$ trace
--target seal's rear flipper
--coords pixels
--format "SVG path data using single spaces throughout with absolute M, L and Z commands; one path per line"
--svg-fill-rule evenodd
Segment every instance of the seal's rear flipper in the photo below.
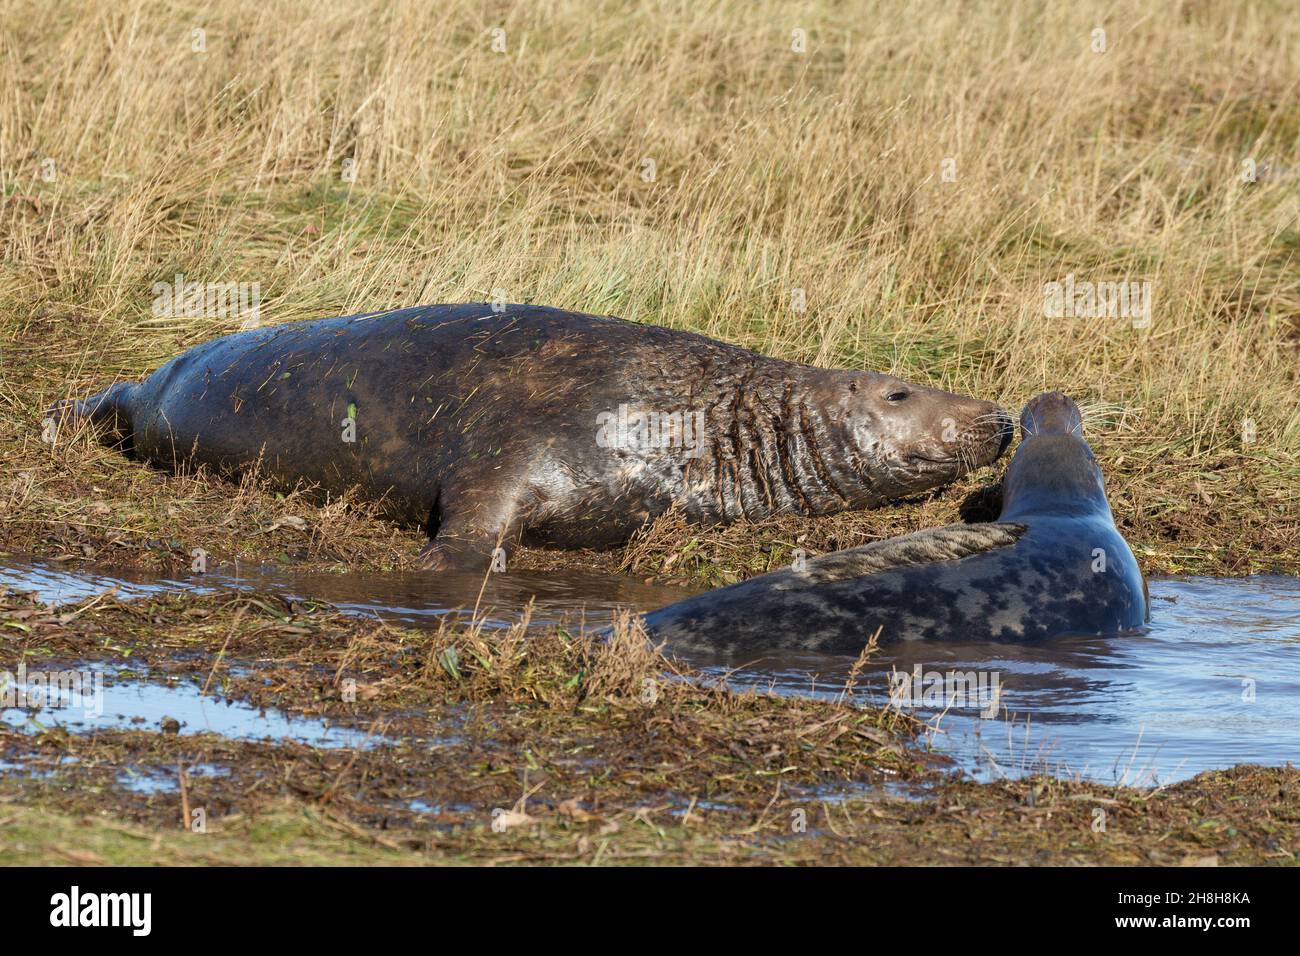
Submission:
M 125 446 L 128 450 L 132 443 L 133 428 L 131 414 L 131 400 L 137 385 L 123 382 L 113 385 L 101 392 L 82 400 L 67 400 L 58 403 L 47 412 L 46 419 L 52 420 L 57 430 L 74 429 L 87 421 L 98 432 L 105 443 L 114 446 Z

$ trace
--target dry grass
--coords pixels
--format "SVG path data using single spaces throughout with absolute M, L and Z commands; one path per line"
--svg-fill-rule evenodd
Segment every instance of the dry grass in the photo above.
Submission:
M 853 367 L 890 368 L 912 379 L 1016 403 L 1047 387 L 1062 388 L 1100 410 L 1093 431 L 1127 530 L 1151 570 L 1300 568 L 1300 438 L 1296 342 L 1300 327 L 1300 17 L 1295 3 L 1178 3 L 1159 12 L 1140 2 L 838 4 L 811 2 L 757 12 L 751 3 L 555 2 L 540 5 L 383 3 L 226 2 L 212 11 L 174 2 L 110 2 L 93 8 L 8 0 L 0 4 L 0 398 L 10 406 L 0 436 L 7 471 L 27 470 L 36 490 L 3 516 L 8 544 L 56 553 L 59 523 L 90 526 L 96 486 L 129 507 L 134 479 L 82 444 L 52 470 L 34 424 L 46 402 L 144 372 L 181 349 L 238 326 L 239 317 L 153 317 L 151 286 L 181 273 L 190 281 L 259 283 L 264 321 L 273 323 L 427 302 L 512 298 L 693 329 L 777 355 Z M 1154 306 L 1149 330 L 1112 318 L 1044 318 L 1043 285 L 1071 274 L 1088 281 L 1151 281 Z M 171 539 L 198 527 L 237 553 L 253 528 L 187 501 L 212 489 L 177 483 L 157 490 L 115 526 Z M 859 539 L 903 530 L 899 511 L 861 523 L 820 524 L 813 537 Z M 397 546 L 313 551 L 312 557 L 391 563 Z M 721 577 L 726 548 L 706 535 L 694 573 Z M 760 529 L 749 540 L 767 548 L 784 535 Z M 807 30 L 807 53 L 791 51 L 793 29 Z M 1257 160 L 1257 182 L 1240 179 L 1245 158 Z M 506 53 L 492 52 L 494 27 L 505 29 Z M 806 290 L 807 312 L 791 310 L 793 290 Z M 1106 52 L 1091 50 L 1096 27 L 1106 29 Z M 206 52 L 193 52 L 193 29 L 205 30 Z M 1242 420 L 1254 422 L 1256 440 L 1242 444 Z M 956 160 L 955 182 L 940 175 L 945 158 Z

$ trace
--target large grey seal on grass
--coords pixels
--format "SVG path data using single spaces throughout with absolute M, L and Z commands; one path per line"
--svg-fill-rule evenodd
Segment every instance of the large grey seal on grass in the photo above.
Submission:
M 706 523 L 790 513 L 810 515 L 865 508 L 937 487 L 995 459 L 1010 439 L 1010 421 L 995 405 L 870 372 L 822 369 L 775 359 L 683 331 L 535 306 L 474 304 L 429 306 L 250 330 L 196 345 L 137 384 L 120 383 L 80 402 L 65 403 L 53 414 L 92 419 L 140 458 L 169 467 L 203 464 L 229 476 L 255 468 L 287 487 L 302 481 L 330 494 L 358 486 L 398 521 L 425 526 L 433 540 L 423 553 L 427 566 L 486 567 L 494 554 L 520 540 L 564 547 L 607 547 L 623 542 L 647 521 L 675 507 L 689 520 Z
M 1082 420 L 1076 404 L 1060 392 L 1048 392 L 1029 402 L 1021 417 L 1023 435 L 1003 482 L 1003 510 L 995 523 L 945 526 L 809 559 L 803 569 L 771 573 L 676 603 L 644 616 L 650 637 L 681 650 L 699 649 L 734 655 L 785 649 L 857 655 L 880 628 L 879 640 L 1039 641 L 1069 634 L 1108 635 L 1139 627 L 1149 618 L 1145 582 L 1130 548 L 1116 529 L 1104 490 L 1103 475 L 1082 433 Z

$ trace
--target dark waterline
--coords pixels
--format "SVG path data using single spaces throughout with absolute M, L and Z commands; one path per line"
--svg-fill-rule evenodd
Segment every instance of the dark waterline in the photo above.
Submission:
M 854 697 L 882 706 L 893 701 L 935 726 L 933 745 L 978 779 L 993 779 L 1036 771 L 1144 786 L 1173 782 L 1206 770 L 1246 763 L 1281 765 L 1300 757 L 1300 579 L 1277 575 L 1235 579 L 1169 578 L 1150 581 L 1154 620 L 1148 633 L 1120 638 L 1060 640 L 1046 646 L 958 644 L 890 645 L 880 649 L 858 676 Z M 648 585 L 632 578 L 572 573 L 512 573 L 488 576 L 447 574 L 300 574 L 273 569 L 169 579 L 136 573 L 77 569 L 11 558 L 0 565 L 0 587 L 36 593 L 43 600 L 59 603 L 80 600 L 115 586 L 122 597 L 143 597 L 163 591 L 214 591 L 235 587 L 277 591 L 330 602 L 345 611 L 433 627 L 450 613 L 502 627 L 518 620 L 532 598 L 532 625 L 604 626 L 620 608 L 647 610 L 687 596 L 689 590 Z M 838 696 L 852 663 L 842 658 L 784 654 L 747 661 L 687 657 L 708 673 L 729 673 L 733 686 L 756 686 L 782 693 Z M 948 682 L 949 672 L 982 678 L 967 695 L 961 682 Z

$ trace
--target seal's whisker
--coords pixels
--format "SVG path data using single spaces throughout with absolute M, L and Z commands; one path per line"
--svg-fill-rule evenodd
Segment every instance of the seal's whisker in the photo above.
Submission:
M 1125 406 L 1107 402 L 1097 402 L 1078 405 L 1081 419 L 1088 428 L 1098 425 L 1113 426 L 1130 410 Z
M 1034 436 L 1038 434 L 1038 424 L 1032 409 L 1027 408 L 1022 416 L 1022 426 L 1026 437 Z

